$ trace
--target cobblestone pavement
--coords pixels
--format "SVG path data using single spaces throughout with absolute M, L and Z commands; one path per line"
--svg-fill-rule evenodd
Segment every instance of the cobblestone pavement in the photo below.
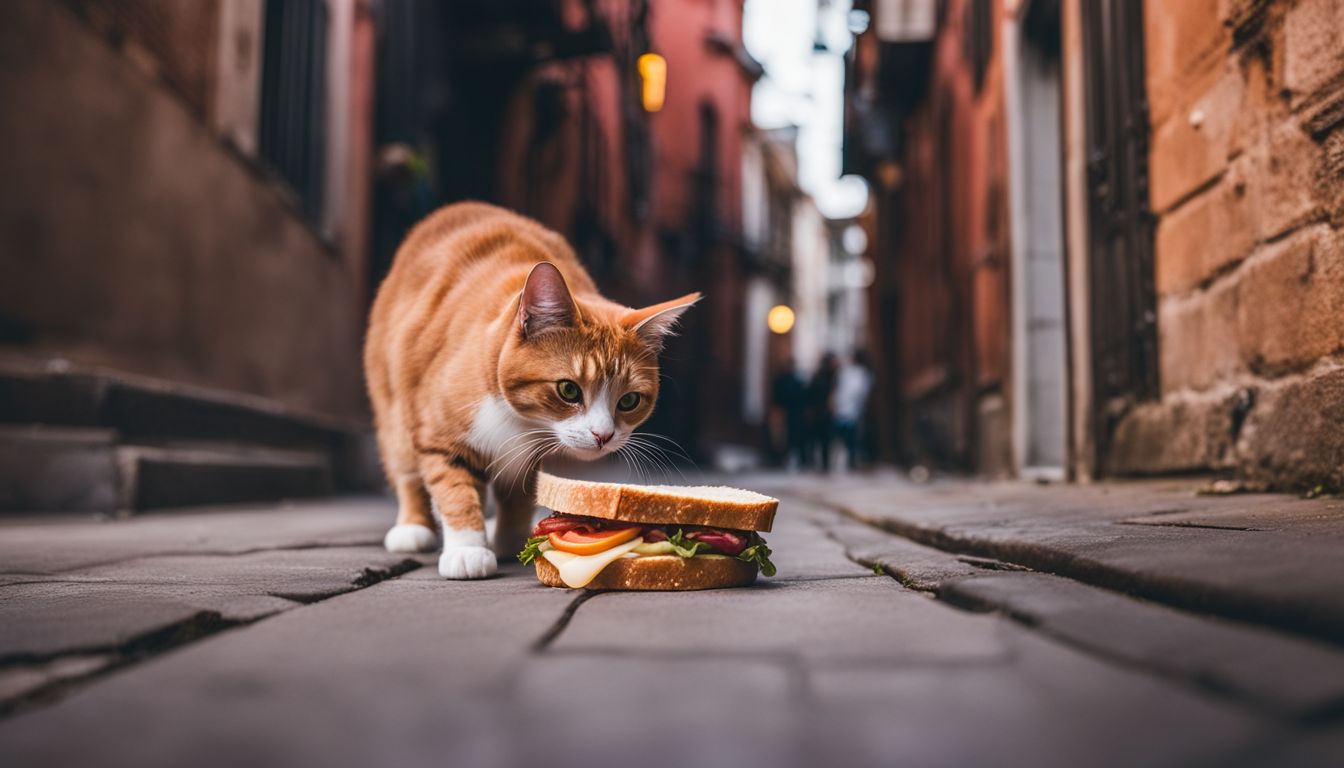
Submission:
M 750 589 L 658 594 L 587 593 L 545 588 L 517 564 L 483 583 L 439 580 L 432 559 L 388 555 L 377 545 L 393 511 L 384 499 L 346 499 L 281 506 L 147 515 L 123 521 L 9 521 L 0 525 L 0 765 L 454 765 L 1007 765 L 1011 766 L 1338 765 L 1344 758 L 1344 657 L 1320 580 L 1335 577 L 1323 553 L 1338 550 L 1339 502 L 1197 497 L 1168 483 L 1081 489 L 948 482 L 919 486 L 882 474 L 825 480 L 770 475 L 738 481 L 783 498 L 772 543 L 781 574 Z

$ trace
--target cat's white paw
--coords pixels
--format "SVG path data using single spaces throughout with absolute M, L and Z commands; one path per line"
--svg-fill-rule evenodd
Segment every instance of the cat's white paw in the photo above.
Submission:
M 398 524 L 389 529 L 385 536 L 384 545 L 387 551 L 397 553 L 416 553 L 431 552 L 438 548 L 439 544 L 436 532 L 424 526 L 415 524 Z
M 483 546 L 454 546 L 445 548 L 439 559 L 439 573 L 443 578 L 457 580 L 486 578 L 496 574 L 498 565 L 495 554 L 488 548 Z

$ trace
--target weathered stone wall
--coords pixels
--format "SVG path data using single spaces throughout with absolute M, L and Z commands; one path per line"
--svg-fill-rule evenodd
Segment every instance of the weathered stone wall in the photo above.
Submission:
M 187 102 L 195 113 L 203 117 L 208 116 L 215 84 L 220 0 L 83 0 L 66 0 L 67 4 L 93 28 L 148 65 Z
M 1344 216 L 1344 0 L 1146 0 L 1147 75 L 1151 106 L 1151 203 L 1158 220 L 1156 244 L 1161 401 L 1136 408 L 1118 428 L 1109 464 L 1115 472 L 1147 472 L 1234 469 L 1246 477 L 1284 487 L 1344 486 Z
M 0 166 L 4 171 L 0 202 L 0 353 L 66 357 L 73 362 L 268 397 L 304 411 L 358 418 L 366 411 L 359 357 L 365 301 L 347 259 L 302 223 L 274 185 L 223 146 L 190 102 L 129 52 L 118 50 L 63 3 L 27 0 L 5 4 L 0 36 Z

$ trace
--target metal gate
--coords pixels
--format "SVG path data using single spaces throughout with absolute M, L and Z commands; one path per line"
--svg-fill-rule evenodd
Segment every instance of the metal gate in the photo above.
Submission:
M 1157 396 L 1158 372 L 1154 276 L 1154 217 L 1149 207 L 1148 143 L 1150 126 L 1144 73 L 1143 3 L 1132 0 L 1086 0 L 1079 4 L 1082 11 L 1086 89 L 1087 169 L 1089 192 L 1089 221 L 1090 313 L 1095 419 L 1099 466 L 1104 466 L 1104 456 L 1115 422 L 1136 401 Z
M 260 140 L 260 155 L 292 188 L 304 213 L 314 224 L 322 224 L 326 137 L 326 68 L 328 13 L 325 0 L 267 0 L 264 14 Z

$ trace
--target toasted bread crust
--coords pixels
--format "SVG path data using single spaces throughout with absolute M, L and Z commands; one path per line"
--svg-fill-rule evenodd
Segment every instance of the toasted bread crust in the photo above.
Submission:
M 644 486 L 572 480 L 540 472 L 537 478 L 537 504 L 555 511 L 629 522 L 670 525 L 692 525 L 742 530 L 770 532 L 779 500 L 751 493 L 752 499 L 740 501 L 712 500 L 677 494 L 674 490 Z
M 683 558 L 676 555 L 662 555 L 618 559 L 602 570 L 585 588 L 599 590 L 679 591 L 724 588 L 746 586 L 755 582 L 758 570 L 756 564 L 727 557 L 703 557 Z M 538 557 L 535 561 L 537 575 L 540 582 L 548 586 L 566 588 L 555 566 L 543 557 Z

